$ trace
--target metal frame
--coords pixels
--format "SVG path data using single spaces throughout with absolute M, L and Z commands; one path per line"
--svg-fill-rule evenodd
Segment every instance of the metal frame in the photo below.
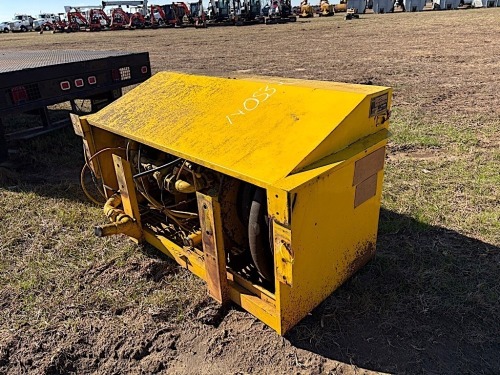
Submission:
M 0 57 L 0 162 L 7 159 L 7 142 L 17 139 L 25 139 L 59 129 L 68 124 L 70 120 L 51 124 L 47 112 L 47 106 L 69 101 L 73 104 L 71 109 L 75 110 L 74 99 L 92 99 L 92 112 L 101 109 L 107 104 L 121 96 L 123 87 L 141 83 L 151 76 L 149 53 L 140 53 L 128 54 L 119 52 L 87 51 L 33 51 L 27 52 L 5 51 Z M 39 112 L 43 126 L 6 134 L 2 117 L 28 112 Z M 32 99 L 21 103 L 15 103 L 11 93 L 12 89 L 19 86 L 34 88 L 35 94 Z M 117 80 L 113 79 L 112 71 L 128 66 L 130 70 L 130 78 Z M 87 80 L 89 76 L 95 76 L 98 83 L 91 85 L 87 82 L 80 88 L 74 86 L 75 79 L 83 78 Z M 60 87 L 61 81 L 69 81 L 73 87 L 67 91 L 62 91 Z M 147 66 L 147 72 L 142 71 L 143 66 Z

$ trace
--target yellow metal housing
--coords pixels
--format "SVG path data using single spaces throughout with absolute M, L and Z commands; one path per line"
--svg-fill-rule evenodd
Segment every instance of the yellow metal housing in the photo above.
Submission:
M 210 77 L 164 72 L 156 75 L 99 112 L 74 121 L 76 132 L 83 136 L 85 145 L 90 155 L 109 147 L 117 147 L 122 139 L 129 139 L 220 173 L 265 189 L 274 251 L 274 284 L 272 289 L 257 285 L 225 268 L 224 255 L 218 200 L 200 193 L 198 199 L 208 211 L 200 214 L 213 235 L 210 247 L 203 236 L 204 251 L 194 251 L 170 241 L 167 237 L 142 227 L 143 238 L 206 281 L 213 297 L 223 302 L 225 295 L 281 334 L 287 331 L 330 294 L 374 255 L 378 222 L 391 99 L 391 88 L 279 78 L 257 77 L 238 79 Z M 93 162 L 93 167 L 108 187 L 119 188 L 113 159 L 104 151 Z M 137 211 L 130 208 L 124 213 L 140 221 Z M 125 157 L 124 150 L 117 150 L 115 156 Z
M 299 17 L 302 18 L 306 18 L 313 17 L 314 15 L 314 10 L 312 6 L 308 4 L 304 4 L 300 6 L 300 12 Z
M 329 3 L 327 0 L 322 0 L 320 6 L 320 16 L 333 16 L 335 11 L 334 9 L 334 5 Z

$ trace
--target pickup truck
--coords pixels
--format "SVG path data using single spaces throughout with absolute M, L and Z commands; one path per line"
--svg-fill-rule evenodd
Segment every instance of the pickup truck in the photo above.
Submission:
M 0 33 L 8 33 L 10 30 L 10 22 L 6 22 L 8 21 L 4 22 L 0 22 Z

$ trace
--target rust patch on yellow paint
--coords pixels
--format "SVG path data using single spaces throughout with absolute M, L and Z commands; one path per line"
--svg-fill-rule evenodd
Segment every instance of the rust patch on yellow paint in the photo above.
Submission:
M 376 245 L 375 247 L 375 242 L 368 242 L 361 244 L 356 248 L 354 260 L 351 263 L 348 268 L 348 278 L 354 274 L 371 260 L 375 255 Z

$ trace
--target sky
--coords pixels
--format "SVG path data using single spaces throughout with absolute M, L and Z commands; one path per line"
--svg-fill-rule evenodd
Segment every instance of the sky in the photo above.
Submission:
M 0 0 L 0 22 L 11 20 L 15 13 L 29 14 L 36 18 L 38 13 L 59 13 L 64 12 L 64 5 L 97 5 L 102 4 L 100 0 L 54 0 Z M 158 0 L 152 3 L 167 4 L 172 2 L 174 0 Z M 298 5 L 301 0 L 292 0 L 292 5 Z M 192 2 L 195 0 L 185 0 L 185 2 Z M 204 0 L 204 3 L 208 3 L 208 0 Z M 332 1 L 329 3 L 334 3 L 339 1 Z M 265 0 L 261 3 L 265 4 Z
M 29 14 L 36 18 L 40 12 L 56 13 L 64 12 L 64 5 L 72 5 L 75 3 L 85 5 L 81 0 L 75 2 L 70 0 L 0 0 L 0 22 L 10 20 L 12 19 L 15 13 Z M 89 5 L 96 5 L 102 2 L 99 0 L 88 0 Z

